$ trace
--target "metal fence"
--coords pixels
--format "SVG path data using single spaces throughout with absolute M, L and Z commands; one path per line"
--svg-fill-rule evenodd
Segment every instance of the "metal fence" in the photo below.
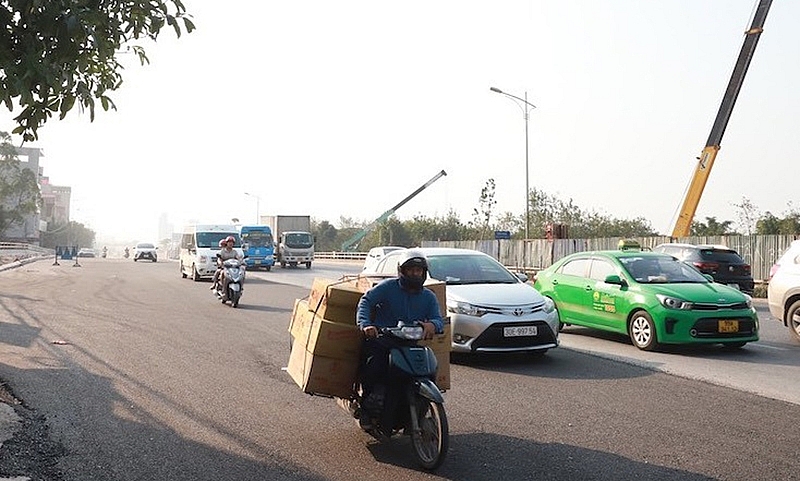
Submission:
M 534 272 L 547 267 L 568 254 L 585 251 L 617 249 L 621 237 L 592 239 L 558 239 L 550 241 L 543 239 L 515 240 L 449 241 L 424 241 L 422 247 L 455 247 L 473 249 L 492 255 L 505 265 L 518 271 Z M 681 243 L 723 245 L 736 250 L 751 267 L 753 278 L 760 282 L 768 281 L 770 269 L 780 256 L 798 236 L 786 235 L 752 235 L 750 236 L 717 236 L 680 238 L 673 241 Z M 673 240 L 667 236 L 634 238 L 645 248 L 652 248 L 661 243 L 668 243 Z

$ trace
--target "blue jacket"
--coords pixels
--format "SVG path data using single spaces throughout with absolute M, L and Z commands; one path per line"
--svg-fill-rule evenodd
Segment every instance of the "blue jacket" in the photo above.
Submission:
M 419 291 L 411 291 L 402 288 L 398 278 L 393 278 L 382 281 L 373 287 L 362 296 L 358 304 L 356 320 L 360 329 L 372 325 L 380 327 L 395 327 L 399 321 L 428 321 L 434 324 L 438 334 L 443 332 L 443 323 L 438 302 L 435 294 L 431 290 L 424 288 Z

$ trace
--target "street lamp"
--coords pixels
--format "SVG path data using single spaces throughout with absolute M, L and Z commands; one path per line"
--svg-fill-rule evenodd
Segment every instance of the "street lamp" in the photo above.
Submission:
M 524 98 L 521 98 L 503 91 L 495 87 L 490 87 L 490 91 L 504 95 L 512 99 L 521 109 L 523 113 L 525 124 L 525 211 L 526 215 L 525 230 L 525 239 L 529 238 L 530 219 L 529 202 L 529 171 L 528 138 L 528 134 L 529 112 L 536 107 L 536 106 L 527 101 L 527 90 L 524 94 Z
M 257 219 L 256 220 L 256 224 L 260 224 L 260 197 L 254 194 L 249 194 L 251 193 L 244 192 L 244 194 L 248 196 L 253 197 L 256 199 L 256 214 Z

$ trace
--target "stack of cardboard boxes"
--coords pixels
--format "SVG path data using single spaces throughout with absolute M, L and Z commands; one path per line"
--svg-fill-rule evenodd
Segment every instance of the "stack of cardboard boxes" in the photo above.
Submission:
M 336 281 L 322 278 L 315 279 L 308 299 L 296 299 L 289 329 L 293 342 L 287 371 L 304 392 L 318 395 L 348 398 L 352 396 L 357 377 L 362 340 L 362 335 L 355 322 L 357 305 L 363 293 L 381 279 L 356 277 Z M 419 343 L 432 348 L 437 358 L 438 364 L 436 384 L 442 390 L 450 389 L 450 368 L 449 361 L 451 337 L 450 325 L 445 317 L 446 311 L 445 284 L 440 282 L 430 282 L 425 285 L 436 294 L 445 323 L 445 332 L 428 341 Z

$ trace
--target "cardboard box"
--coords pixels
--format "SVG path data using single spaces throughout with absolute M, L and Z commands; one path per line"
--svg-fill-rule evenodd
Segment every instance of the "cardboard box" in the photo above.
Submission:
M 363 293 L 354 282 L 345 279 L 337 281 L 321 278 L 315 278 L 308 301 L 308 309 L 324 319 L 338 323 L 355 325 L 357 305 Z
M 338 359 L 315 355 L 305 350 L 303 344 L 295 341 L 292 348 L 287 371 L 292 378 L 305 393 L 346 398 L 351 398 L 357 379 L 359 361 L 350 359 Z
M 361 331 L 355 324 L 347 325 L 326 320 L 307 309 L 307 301 L 301 299 L 296 301 L 292 321 L 289 328 L 295 344 L 302 344 L 305 350 L 315 355 L 339 359 L 359 359 L 363 338 Z
M 438 365 L 437 370 L 436 383 L 440 390 L 447 390 L 451 388 L 450 363 L 451 342 L 452 336 L 451 326 L 448 319 L 446 320 L 443 334 L 437 334 L 432 340 L 420 341 L 419 345 L 427 346 L 431 348 L 436 356 Z

